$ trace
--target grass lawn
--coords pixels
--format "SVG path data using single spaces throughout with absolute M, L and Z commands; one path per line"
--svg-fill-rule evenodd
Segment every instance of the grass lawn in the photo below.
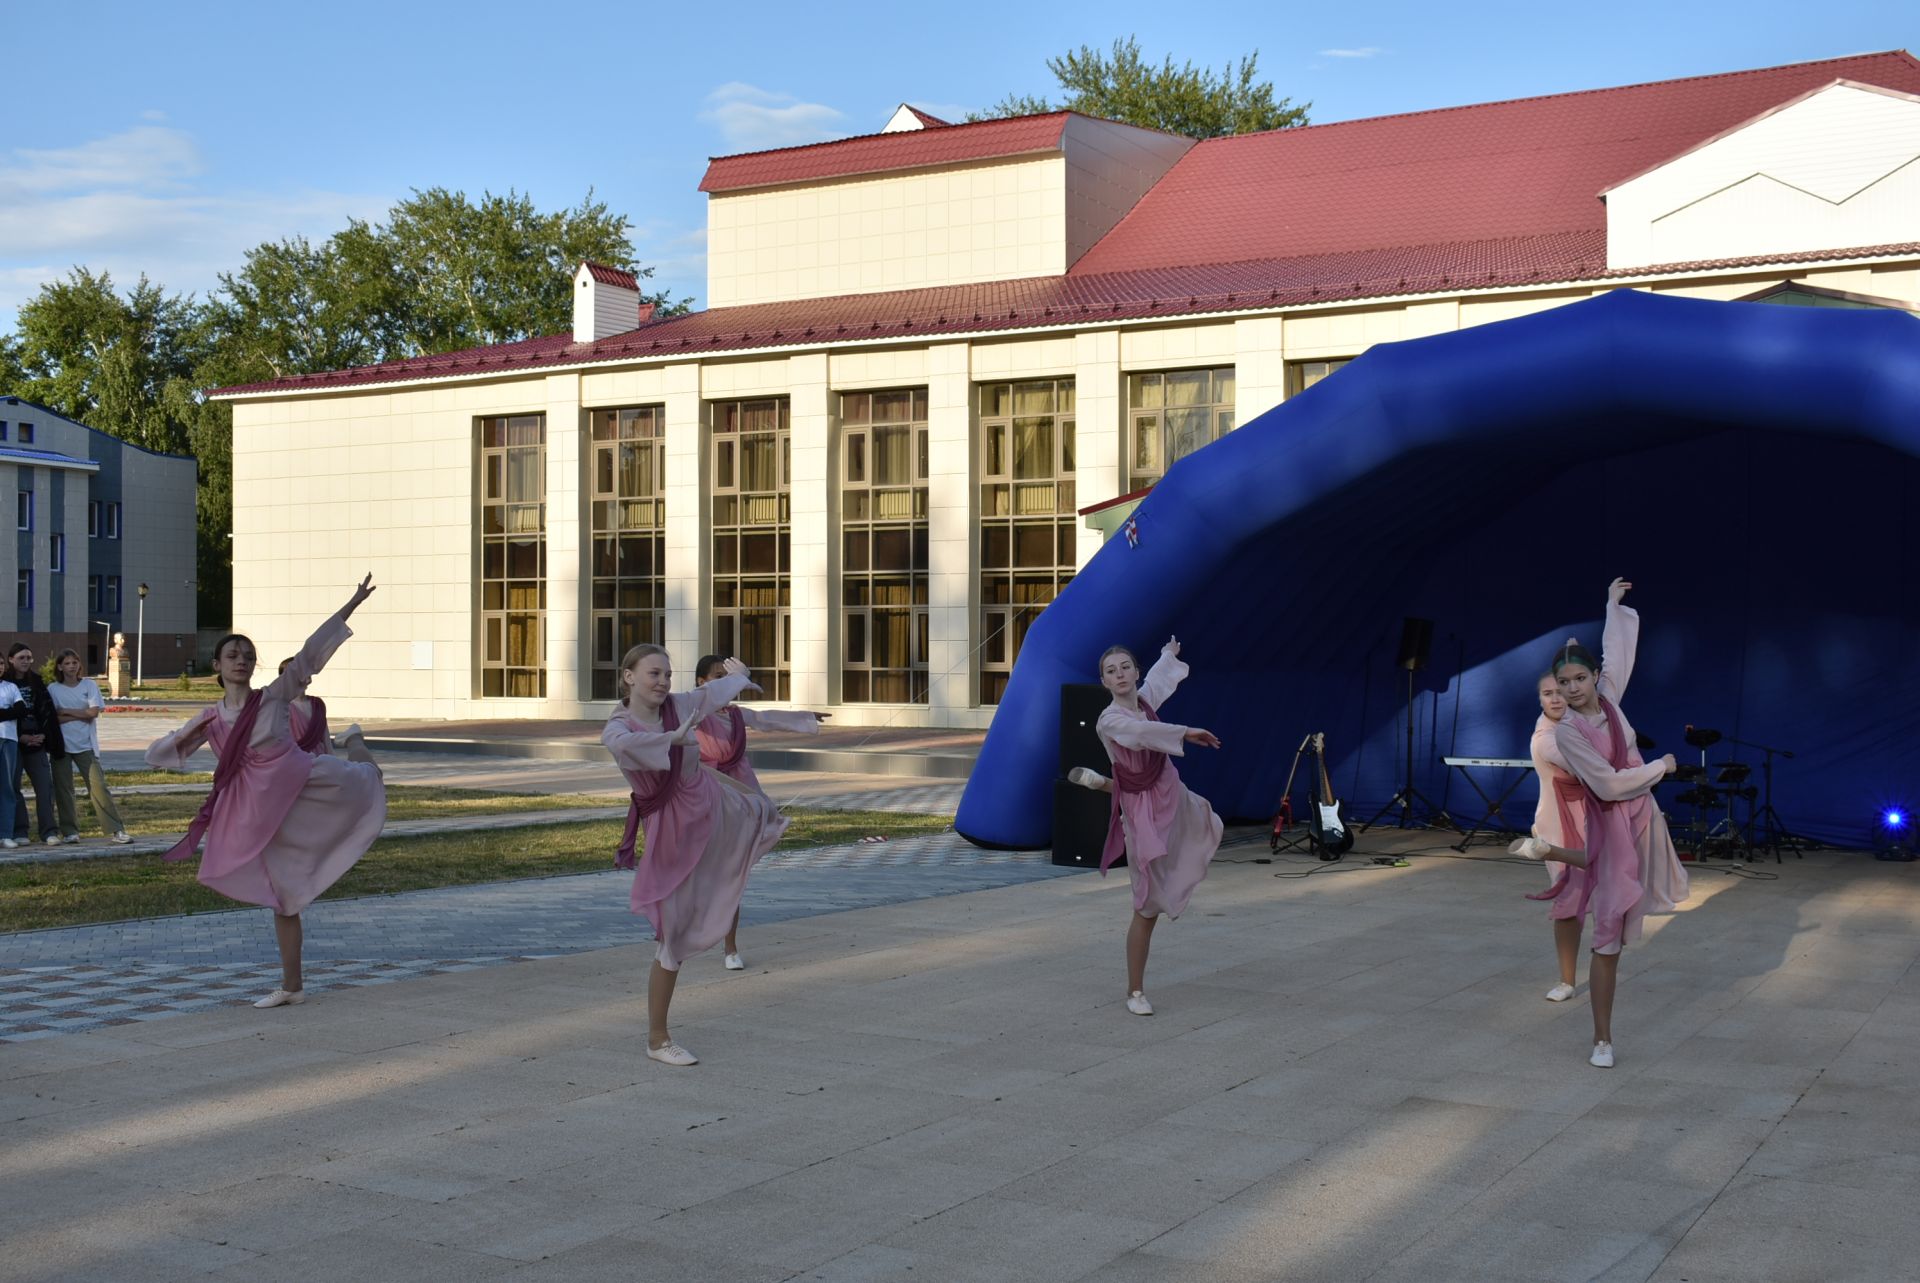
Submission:
M 505 794 L 484 790 L 396 785 L 387 787 L 389 820 L 409 820 L 462 817 L 518 812 L 619 806 L 626 800 L 619 794 Z M 203 804 L 203 791 L 154 794 L 120 793 L 114 798 L 130 833 L 137 836 L 182 833 Z M 83 799 L 77 802 L 84 833 L 94 834 L 89 804 Z
M 620 819 L 537 826 L 501 831 L 477 831 L 382 839 L 323 899 L 349 898 L 439 887 L 608 870 L 625 825 Z M 0 866 L 0 931 L 15 931 L 233 908 L 234 903 L 195 882 L 193 860 L 167 865 L 157 855 L 104 858 L 47 864 Z M 788 812 L 792 822 L 780 849 L 846 844 L 871 835 L 902 837 L 944 831 L 951 817 L 878 812 L 792 809 Z

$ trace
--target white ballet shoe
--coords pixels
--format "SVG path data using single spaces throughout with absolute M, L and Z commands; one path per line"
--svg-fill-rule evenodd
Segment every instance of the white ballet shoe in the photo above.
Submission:
M 1074 767 L 1068 773 L 1069 782 L 1082 787 L 1097 790 L 1103 789 L 1107 782 L 1107 778 L 1089 768 L 1081 767 Z
M 1133 1014 L 1141 1016 L 1149 1016 L 1153 1014 L 1153 1008 L 1142 991 L 1136 990 L 1129 994 L 1126 1000 L 1127 1009 Z
M 725 955 L 724 962 L 725 969 L 732 971 L 744 970 L 746 966 L 743 957 L 737 952 L 730 952 Z
M 1562 1002 L 1571 998 L 1576 992 L 1575 986 L 1563 982 L 1556 985 L 1546 992 L 1545 997 L 1548 1002 Z
M 276 988 L 271 994 L 254 1002 L 254 1007 L 263 1009 L 302 1004 L 307 999 L 304 990 L 292 991 Z
M 696 1056 L 674 1043 L 670 1041 L 657 1048 L 649 1048 L 646 1054 L 649 1058 L 664 1064 L 683 1067 L 697 1064 L 698 1060 Z
M 1590 1065 L 1601 1068 L 1614 1068 L 1614 1054 L 1612 1044 L 1608 1042 L 1597 1042 L 1594 1047 L 1589 1059 Z
M 1509 854 L 1523 857 L 1534 860 L 1543 860 L 1550 857 L 1553 851 L 1552 845 L 1536 837 L 1529 836 L 1512 842 L 1507 849 Z

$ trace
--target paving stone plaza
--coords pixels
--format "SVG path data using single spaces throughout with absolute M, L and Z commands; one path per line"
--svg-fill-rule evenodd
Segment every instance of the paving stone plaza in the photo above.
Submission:
M 133 1280 L 1090 1280 L 1252 1283 L 1257 1280 L 1887 1280 L 1911 1277 L 1920 1231 L 1894 1210 L 1920 1189 L 1912 1079 L 1920 1053 L 1920 893 L 1912 867 L 1829 853 L 1780 866 L 1777 881 L 1698 870 L 1693 899 L 1626 954 L 1616 1026 L 1617 1069 L 1589 1068 L 1586 996 L 1550 1005 L 1551 949 L 1530 869 L 1376 831 L 1362 850 L 1407 853 L 1407 868 L 1274 862 L 1250 835 L 1225 849 L 1187 915 L 1156 940 L 1150 1020 L 1122 1006 L 1126 881 L 958 847 L 949 836 L 776 855 L 752 880 L 738 974 L 703 956 L 684 969 L 674 1031 L 703 1061 L 686 1071 L 645 1060 L 646 927 L 626 912 L 625 875 L 597 874 L 316 905 L 309 930 L 313 1002 L 266 1013 L 244 1004 L 274 973 L 267 915 L 254 911 L 15 935 L 1 940 L 0 1280 Z M 817 801 L 873 804 L 874 782 L 793 779 Z M 395 778 L 447 780 L 446 759 L 395 755 Z M 578 792 L 610 783 L 562 763 L 545 786 Z M 918 785 L 903 805 L 951 804 L 952 785 Z

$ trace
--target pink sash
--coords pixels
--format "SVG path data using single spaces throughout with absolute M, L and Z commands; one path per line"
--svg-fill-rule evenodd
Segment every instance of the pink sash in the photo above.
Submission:
M 312 710 L 311 721 L 305 721 L 294 736 L 296 746 L 309 753 L 317 755 L 329 753 L 331 749 L 326 707 L 322 698 L 308 696 Z M 296 706 L 289 705 L 290 720 L 300 718 Z
M 1100 868 L 1104 874 L 1126 849 L 1121 802 L 1123 793 L 1142 794 L 1153 790 L 1171 763 L 1168 754 L 1152 750 L 1131 750 L 1146 760 L 1146 764 L 1137 768 L 1131 767 L 1118 756 L 1112 757 L 1113 783 L 1110 811 L 1110 823 L 1102 853 Z M 1160 720 L 1151 706 L 1142 698 L 1138 706 L 1150 722 Z
M 225 788 L 233 782 L 251 756 L 250 741 L 262 701 L 263 691 L 253 690 L 237 716 L 226 740 L 233 750 L 220 754 L 209 793 L 182 839 L 162 856 L 164 861 L 181 861 L 193 856 L 213 819 L 215 803 Z
M 737 706 L 729 705 L 724 711 L 731 735 L 731 741 L 727 749 L 717 756 L 709 756 L 705 742 L 708 737 L 716 740 L 720 738 L 718 730 L 704 733 L 702 745 L 702 762 L 725 775 L 735 776 L 745 758 L 746 730 L 743 713 Z M 723 714 L 715 712 L 702 722 L 703 732 L 709 723 L 717 723 Z
M 681 770 L 684 760 L 684 745 L 675 745 L 669 749 L 669 766 L 666 771 L 646 772 L 646 784 L 630 792 L 630 805 L 622 842 L 616 853 L 616 868 L 630 870 L 636 867 L 635 844 L 643 818 L 658 811 L 681 784 Z M 670 732 L 679 729 L 680 722 L 671 695 L 661 705 L 661 724 L 664 731 Z M 634 774 L 629 774 L 630 783 L 635 779 Z
M 1578 779 L 1568 774 L 1555 774 L 1550 782 L 1560 822 L 1562 838 L 1570 844 L 1574 835 L 1583 831 L 1582 826 L 1577 824 L 1575 807 L 1581 805 L 1589 792 Z M 1572 866 L 1563 866 L 1561 874 L 1545 892 L 1527 894 L 1528 900 L 1549 901 L 1556 899 L 1566 888 L 1570 875 L 1575 871 Z

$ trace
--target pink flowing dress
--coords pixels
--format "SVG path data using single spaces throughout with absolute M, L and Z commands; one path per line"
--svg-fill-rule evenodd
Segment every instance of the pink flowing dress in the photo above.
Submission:
M 1591 913 L 1594 919 L 1593 952 L 1616 955 L 1624 944 L 1639 940 L 1647 913 L 1670 911 L 1689 896 L 1689 879 L 1675 852 L 1664 817 L 1652 800 L 1651 789 L 1666 776 L 1662 763 L 1647 765 L 1636 747 L 1636 733 L 1617 703 L 1632 671 L 1639 619 L 1631 607 L 1610 607 L 1602 670 L 1595 684 L 1603 714 L 1595 721 L 1571 709 L 1553 728 L 1553 741 L 1565 769 L 1581 786 L 1576 819 L 1588 860 L 1587 870 L 1567 868 L 1552 889 L 1554 918 L 1572 918 Z
M 1171 697 L 1189 671 L 1189 667 L 1164 650 L 1138 690 L 1143 709 L 1131 709 L 1115 702 L 1101 713 L 1095 729 L 1115 769 L 1114 790 L 1128 863 L 1135 911 L 1145 917 L 1164 915 L 1177 920 L 1206 873 L 1220 843 L 1224 824 L 1205 800 L 1187 790 L 1169 758 L 1183 755 L 1187 727 L 1160 721 L 1154 712 Z M 1138 790 L 1122 787 L 1122 775 L 1146 784 Z M 1111 852 L 1102 857 L 1102 875 L 1114 858 Z
M 819 717 L 812 712 L 756 709 L 750 706 L 734 705 L 707 715 L 696 731 L 702 763 L 758 792 L 764 793 L 745 751 L 746 729 L 787 731 L 805 734 L 818 734 L 820 727 Z
M 295 745 L 288 708 L 351 633 L 342 611 L 324 623 L 285 670 L 263 689 L 253 732 L 244 746 L 228 742 L 235 714 L 217 703 L 148 747 L 145 760 L 155 768 L 186 769 L 188 758 L 204 743 L 221 759 L 236 751 L 245 754 L 240 773 L 216 801 L 197 875 L 201 883 L 237 901 L 268 907 L 283 915 L 297 914 L 356 863 L 382 831 L 386 810 L 384 784 L 376 767 L 332 756 L 316 757 Z
M 722 941 L 738 910 L 752 866 L 777 845 L 789 823 L 766 796 L 705 766 L 689 744 L 677 755 L 661 723 L 641 721 L 623 705 L 616 708 L 603 730 L 602 739 L 639 797 L 661 791 L 659 775 L 677 766 L 678 772 L 658 807 L 639 817 L 644 827 L 644 853 L 637 866 L 630 899 L 632 910 L 650 920 L 657 940 L 656 957 L 662 967 L 675 972 L 681 963 Z M 679 725 L 701 721 L 730 704 L 751 682 L 743 675 L 711 680 L 691 693 L 670 694 Z

